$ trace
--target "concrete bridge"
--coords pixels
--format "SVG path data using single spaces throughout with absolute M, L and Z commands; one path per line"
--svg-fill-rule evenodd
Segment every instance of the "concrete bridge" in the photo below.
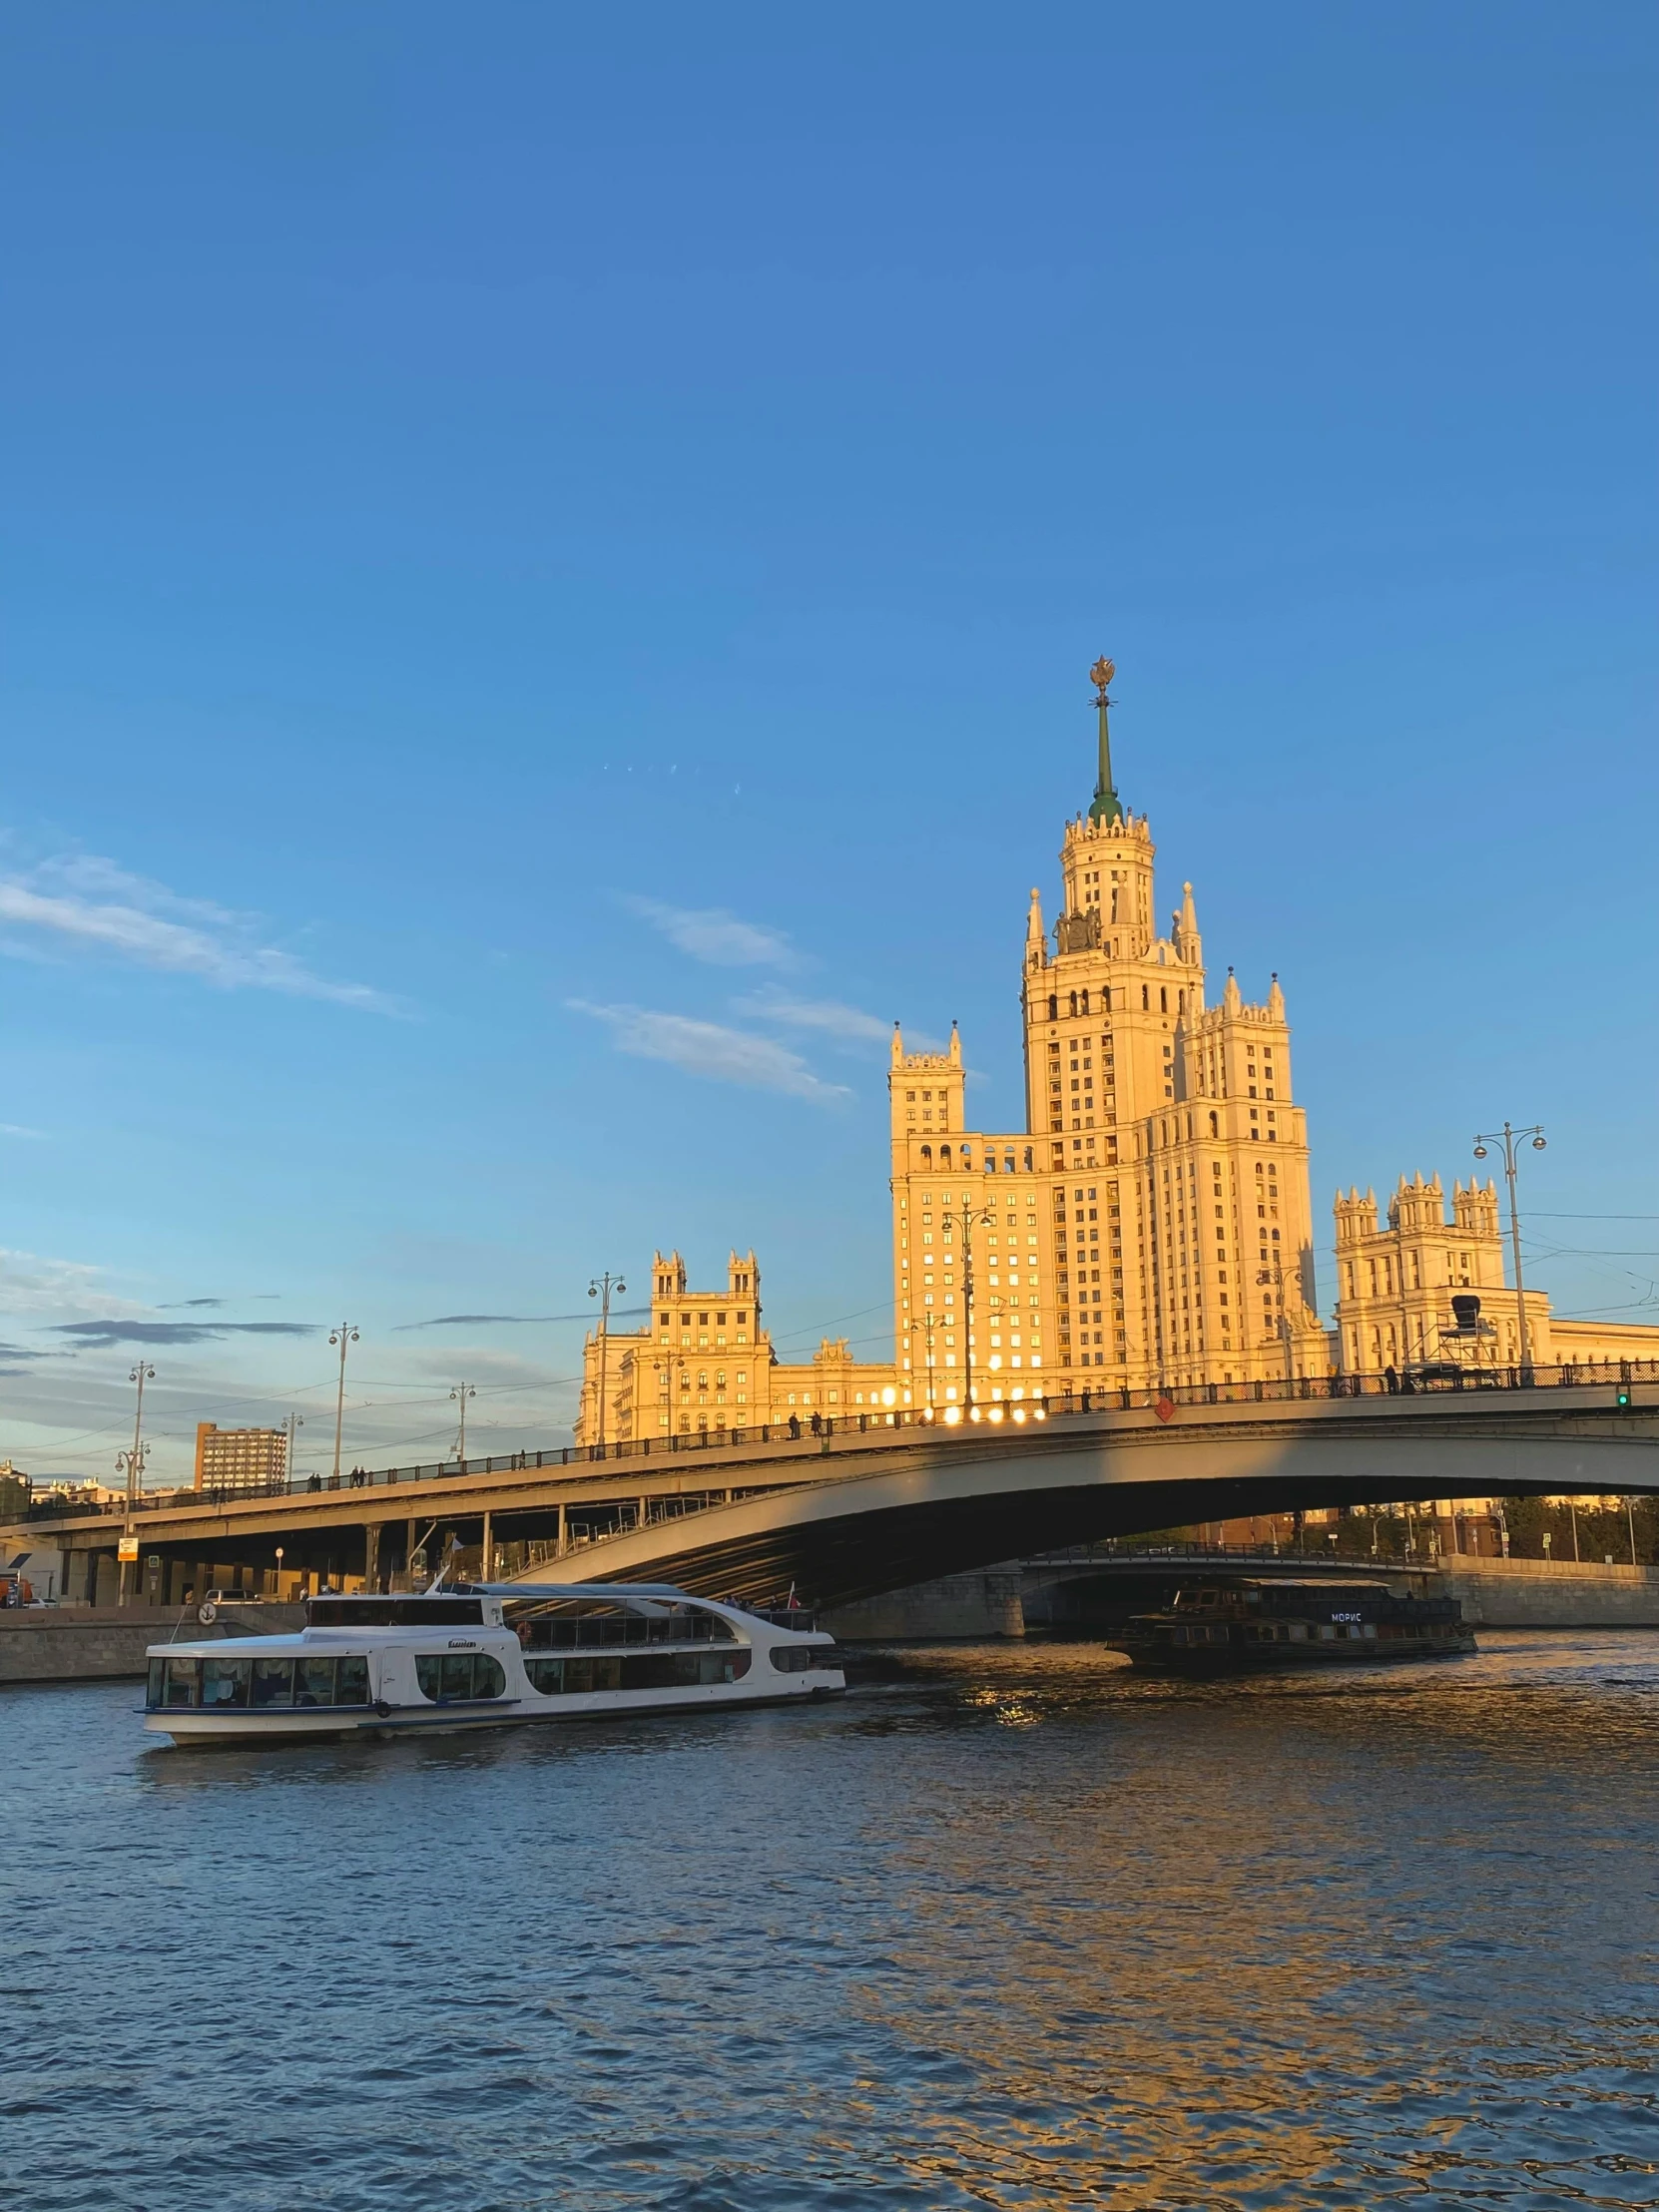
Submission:
M 1328 1506 L 1508 1494 L 1625 1493 L 1659 1490 L 1659 1389 L 1600 1383 L 1415 1395 L 1313 1395 L 1314 1385 L 1253 1386 L 1230 1399 L 1197 1390 L 1154 1406 L 1081 1395 L 954 1427 L 915 1418 L 835 1423 L 817 1433 L 720 1436 L 686 1446 L 673 1439 L 494 1460 L 351 1487 L 201 1503 L 190 1494 L 147 1508 L 136 1520 L 138 1596 L 164 1605 L 244 1568 L 252 1578 L 275 1570 L 279 1545 L 287 1573 L 398 1575 L 421 1550 L 430 1563 L 459 1543 L 461 1565 L 494 1574 L 533 1573 L 557 1558 L 561 1579 L 666 1579 L 707 1594 L 771 1595 L 793 1583 L 817 1604 L 834 1605 L 1017 1556 L 1192 1522 Z M 120 1517 L 94 1513 L 0 1529 L 10 1548 L 63 1553 L 68 1596 L 111 1597 Z

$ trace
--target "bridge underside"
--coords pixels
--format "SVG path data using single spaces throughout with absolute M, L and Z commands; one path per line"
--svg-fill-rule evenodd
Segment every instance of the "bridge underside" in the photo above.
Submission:
M 560 1563 L 559 1574 L 574 1580 L 645 1579 L 669 1581 L 701 1595 L 765 1600 L 795 1587 L 803 1601 L 828 1608 L 1013 1558 L 1199 1522 L 1294 1512 L 1314 1506 L 1354 1506 L 1492 1494 L 1490 1481 L 1439 1478 L 1416 1492 L 1398 1482 L 1331 1479 L 1312 1486 L 1306 1476 L 1279 1475 L 1026 1489 L 994 1495 L 948 1496 L 871 1506 L 793 1517 L 783 1507 L 822 1503 L 822 1493 L 737 1507 L 719 1508 L 604 1544 Z M 1552 1483 L 1508 1484 L 1505 1494 L 1546 1494 Z
M 283 1546 L 286 1569 L 381 1579 L 406 1573 L 417 1547 L 432 1560 L 532 1544 L 554 1555 L 520 1579 L 671 1580 L 703 1594 L 769 1598 L 791 1587 L 822 1605 L 844 1603 L 945 1575 L 1081 1543 L 1210 1521 L 1330 1507 L 1476 1497 L 1659 1491 L 1659 1408 L 1590 1404 L 1553 1390 L 1455 1406 L 1412 1398 L 1184 1409 L 1167 1423 L 1146 1408 L 1071 1416 L 1014 1431 L 852 1430 L 721 1454 L 662 1454 L 485 1473 L 455 1484 L 285 1496 L 215 1509 L 157 1510 L 134 1533 L 167 1603 L 174 1584 L 236 1562 L 270 1575 Z M 66 1550 L 113 1567 L 118 1521 L 65 1527 Z M 24 1543 L 57 1541 L 45 1525 L 12 1532 Z

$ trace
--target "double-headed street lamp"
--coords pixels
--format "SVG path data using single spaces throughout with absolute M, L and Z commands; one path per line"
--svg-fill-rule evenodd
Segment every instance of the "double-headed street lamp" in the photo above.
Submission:
M 961 1275 L 965 1328 L 964 1333 L 966 1369 L 963 1408 L 964 1417 L 971 1418 L 973 1405 L 973 1372 L 974 1354 L 973 1331 L 972 1229 L 977 1226 L 987 1226 L 997 1219 L 994 1208 L 974 1206 L 971 1200 L 966 1200 L 954 1214 L 945 1209 L 942 1213 L 943 1224 L 960 1228 L 961 1238 Z
M 333 1487 L 337 1488 L 340 1470 L 344 1380 L 348 1345 L 359 1341 L 359 1332 L 351 1325 L 343 1324 L 329 1333 L 329 1346 L 337 1346 L 339 1355 L 336 1420 L 332 1467 Z
M 923 1335 L 925 1346 L 925 1411 L 930 1420 L 934 1413 L 934 1355 L 933 1346 L 934 1314 L 928 1309 L 920 1320 L 911 1320 L 907 1326 L 911 1347 L 912 1378 L 916 1338 Z
M 588 1292 L 589 1297 L 600 1299 L 599 1356 L 599 1390 L 597 1412 L 597 1441 L 602 1452 L 606 1441 L 606 1411 L 608 1353 L 608 1324 L 612 1294 L 625 1295 L 626 1285 L 620 1276 L 607 1271 L 591 1281 Z
M 1509 1199 L 1510 1233 L 1518 1319 L 1519 1378 L 1522 1386 L 1533 1386 L 1535 1380 L 1528 1323 L 1525 1309 L 1517 1203 L 1517 1170 L 1516 1149 L 1518 1140 L 1530 1136 L 1535 1152 L 1547 1148 L 1541 1124 L 1515 1130 L 1506 1121 L 1500 1132 L 1475 1136 L 1473 1151 L 1475 1160 L 1486 1159 L 1489 1145 L 1502 1144 Z
M 133 1542 L 133 1520 L 149 1449 L 142 1437 L 142 1408 L 145 1382 L 155 1379 L 155 1368 L 141 1361 L 131 1372 L 129 1380 L 137 1385 L 134 1439 L 131 1449 L 117 1454 L 117 1469 L 125 1472 L 125 1492 L 123 1518 L 123 1551 L 130 1549 Z M 134 1566 L 133 1585 L 136 1592 L 138 1584 L 137 1561 L 123 1561 L 118 1587 L 124 1594 L 126 1587 L 126 1567 Z
M 1270 1267 L 1259 1272 L 1256 1280 L 1260 1287 L 1274 1286 L 1276 1298 L 1277 1332 L 1281 1339 L 1285 1355 L 1287 1383 L 1295 1383 L 1294 1341 L 1284 1296 L 1284 1272 L 1281 1258 L 1275 1254 Z
M 473 1386 L 463 1382 L 452 1387 L 448 1397 L 459 1404 L 459 1431 L 456 1449 L 456 1457 L 463 1470 L 466 1457 L 466 1401 L 477 1394 Z

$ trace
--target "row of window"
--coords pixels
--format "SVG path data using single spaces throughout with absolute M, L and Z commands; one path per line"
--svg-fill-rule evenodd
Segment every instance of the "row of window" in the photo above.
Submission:
M 735 1642 L 735 1631 L 725 1618 L 715 1613 L 677 1611 L 656 1616 L 620 1611 L 612 1612 L 565 1612 L 533 1614 L 516 1625 L 520 1641 L 532 1649 L 566 1648 L 674 1642 Z
M 1091 994 L 1088 987 L 1067 992 L 1068 1018 L 1089 1018 L 1091 1013 Z M 1112 986 L 1101 986 L 1098 992 L 1099 1012 L 1108 1013 L 1113 1010 Z M 1060 993 L 1055 992 L 1048 996 L 1048 1017 L 1051 1022 L 1061 1019 Z M 1158 1012 L 1169 1013 L 1169 991 L 1167 986 L 1158 986 Z M 1141 1007 L 1143 1011 L 1151 1011 L 1151 986 L 1144 983 L 1141 987 Z M 1183 988 L 1177 988 L 1177 1012 L 1184 1015 L 1187 1010 L 1187 991 Z M 1119 1007 L 1121 1011 L 1125 1002 L 1121 994 L 1125 987 L 1120 987 Z
M 487 1653 L 447 1653 L 416 1656 L 417 1683 L 422 1695 L 436 1702 L 462 1702 L 499 1698 L 505 1694 L 506 1678 L 500 1663 Z
M 1001 1172 L 1010 1175 L 1018 1173 L 1034 1173 L 1034 1147 L 1027 1145 L 1020 1150 L 1009 1148 L 1001 1156 L 1002 1163 Z M 988 1143 L 982 1161 L 983 1173 L 994 1175 L 998 1172 L 998 1156 Z M 972 1163 L 969 1142 L 964 1141 L 957 1151 L 957 1163 L 963 1171 L 972 1172 Z M 938 1151 L 938 1166 L 947 1173 L 951 1167 L 952 1149 L 949 1144 L 941 1144 Z M 931 1168 L 934 1156 L 931 1143 L 923 1143 L 920 1147 L 920 1157 Z
M 150 1659 L 146 1701 L 150 1709 L 312 1709 L 336 1706 L 361 1707 L 368 1703 L 368 1672 L 366 1656 L 346 1655 L 338 1658 L 320 1657 L 248 1659 L 183 1657 Z
M 752 1655 L 746 1649 L 721 1652 L 670 1652 L 560 1658 L 527 1656 L 525 1666 L 532 1685 L 542 1695 L 578 1695 L 597 1691 L 663 1689 L 732 1683 L 743 1678 L 750 1670 Z

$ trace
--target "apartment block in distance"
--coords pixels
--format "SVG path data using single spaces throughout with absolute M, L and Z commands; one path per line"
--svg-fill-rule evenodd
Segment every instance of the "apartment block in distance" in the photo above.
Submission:
M 197 1429 L 195 1489 L 208 1491 L 259 1492 L 285 1482 L 287 1474 L 287 1437 L 285 1429 L 257 1427 L 222 1429 L 212 1422 L 200 1422 Z

